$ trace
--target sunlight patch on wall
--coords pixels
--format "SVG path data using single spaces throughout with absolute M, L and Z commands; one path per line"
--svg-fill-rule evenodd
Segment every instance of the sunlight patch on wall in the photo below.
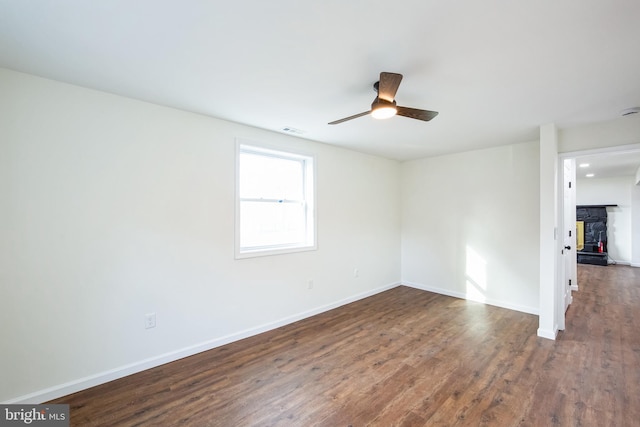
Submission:
M 466 250 L 466 299 L 485 303 L 486 299 L 487 278 L 486 271 L 486 260 L 477 253 L 474 249 L 467 245 Z

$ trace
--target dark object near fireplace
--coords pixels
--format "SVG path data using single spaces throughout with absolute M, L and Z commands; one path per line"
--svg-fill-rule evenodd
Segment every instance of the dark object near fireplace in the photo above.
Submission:
M 618 205 L 580 205 L 576 207 L 576 221 L 584 221 L 584 246 L 582 250 L 577 252 L 577 263 L 600 265 L 606 266 L 608 262 L 607 241 L 607 207 L 614 207 Z M 603 248 L 602 252 L 599 251 L 599 242 L 602 242 Z

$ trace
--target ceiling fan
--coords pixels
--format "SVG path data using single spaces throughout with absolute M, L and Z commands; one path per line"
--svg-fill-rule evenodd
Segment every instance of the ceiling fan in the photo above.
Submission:
M 371 105 L 371 110 L 328 123 L 330 125 L 335 125 L 350 120 L 370 114 L 375 118 L 380 119 L 385 119 L 397 115 L 403 116 L 424 121 L 429 121 L 439 114 L 438 112 L 399 106 L 396 105 L 395 96 L 403 76 L 401 74 L 385 72 L 381 72 L 379 81 L 373 84 L 373 88 L 378 94 Z

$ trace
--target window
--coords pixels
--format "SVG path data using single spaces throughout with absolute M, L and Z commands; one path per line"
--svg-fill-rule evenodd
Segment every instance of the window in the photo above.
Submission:
M 236 258 L 241 258 L 316 249 L 315 236 L 314 205 L 314 159 L 310 156 L 274 150 L 238 142 L 236 200 Z

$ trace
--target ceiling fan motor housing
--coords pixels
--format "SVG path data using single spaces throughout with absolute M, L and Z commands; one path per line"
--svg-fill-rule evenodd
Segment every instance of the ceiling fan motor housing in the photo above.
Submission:
M 374 110 L 381 108 L 396 108 L 396 101 L 389 102 L 389 101 L 376 97 L 371 105 L 371 109 Z

